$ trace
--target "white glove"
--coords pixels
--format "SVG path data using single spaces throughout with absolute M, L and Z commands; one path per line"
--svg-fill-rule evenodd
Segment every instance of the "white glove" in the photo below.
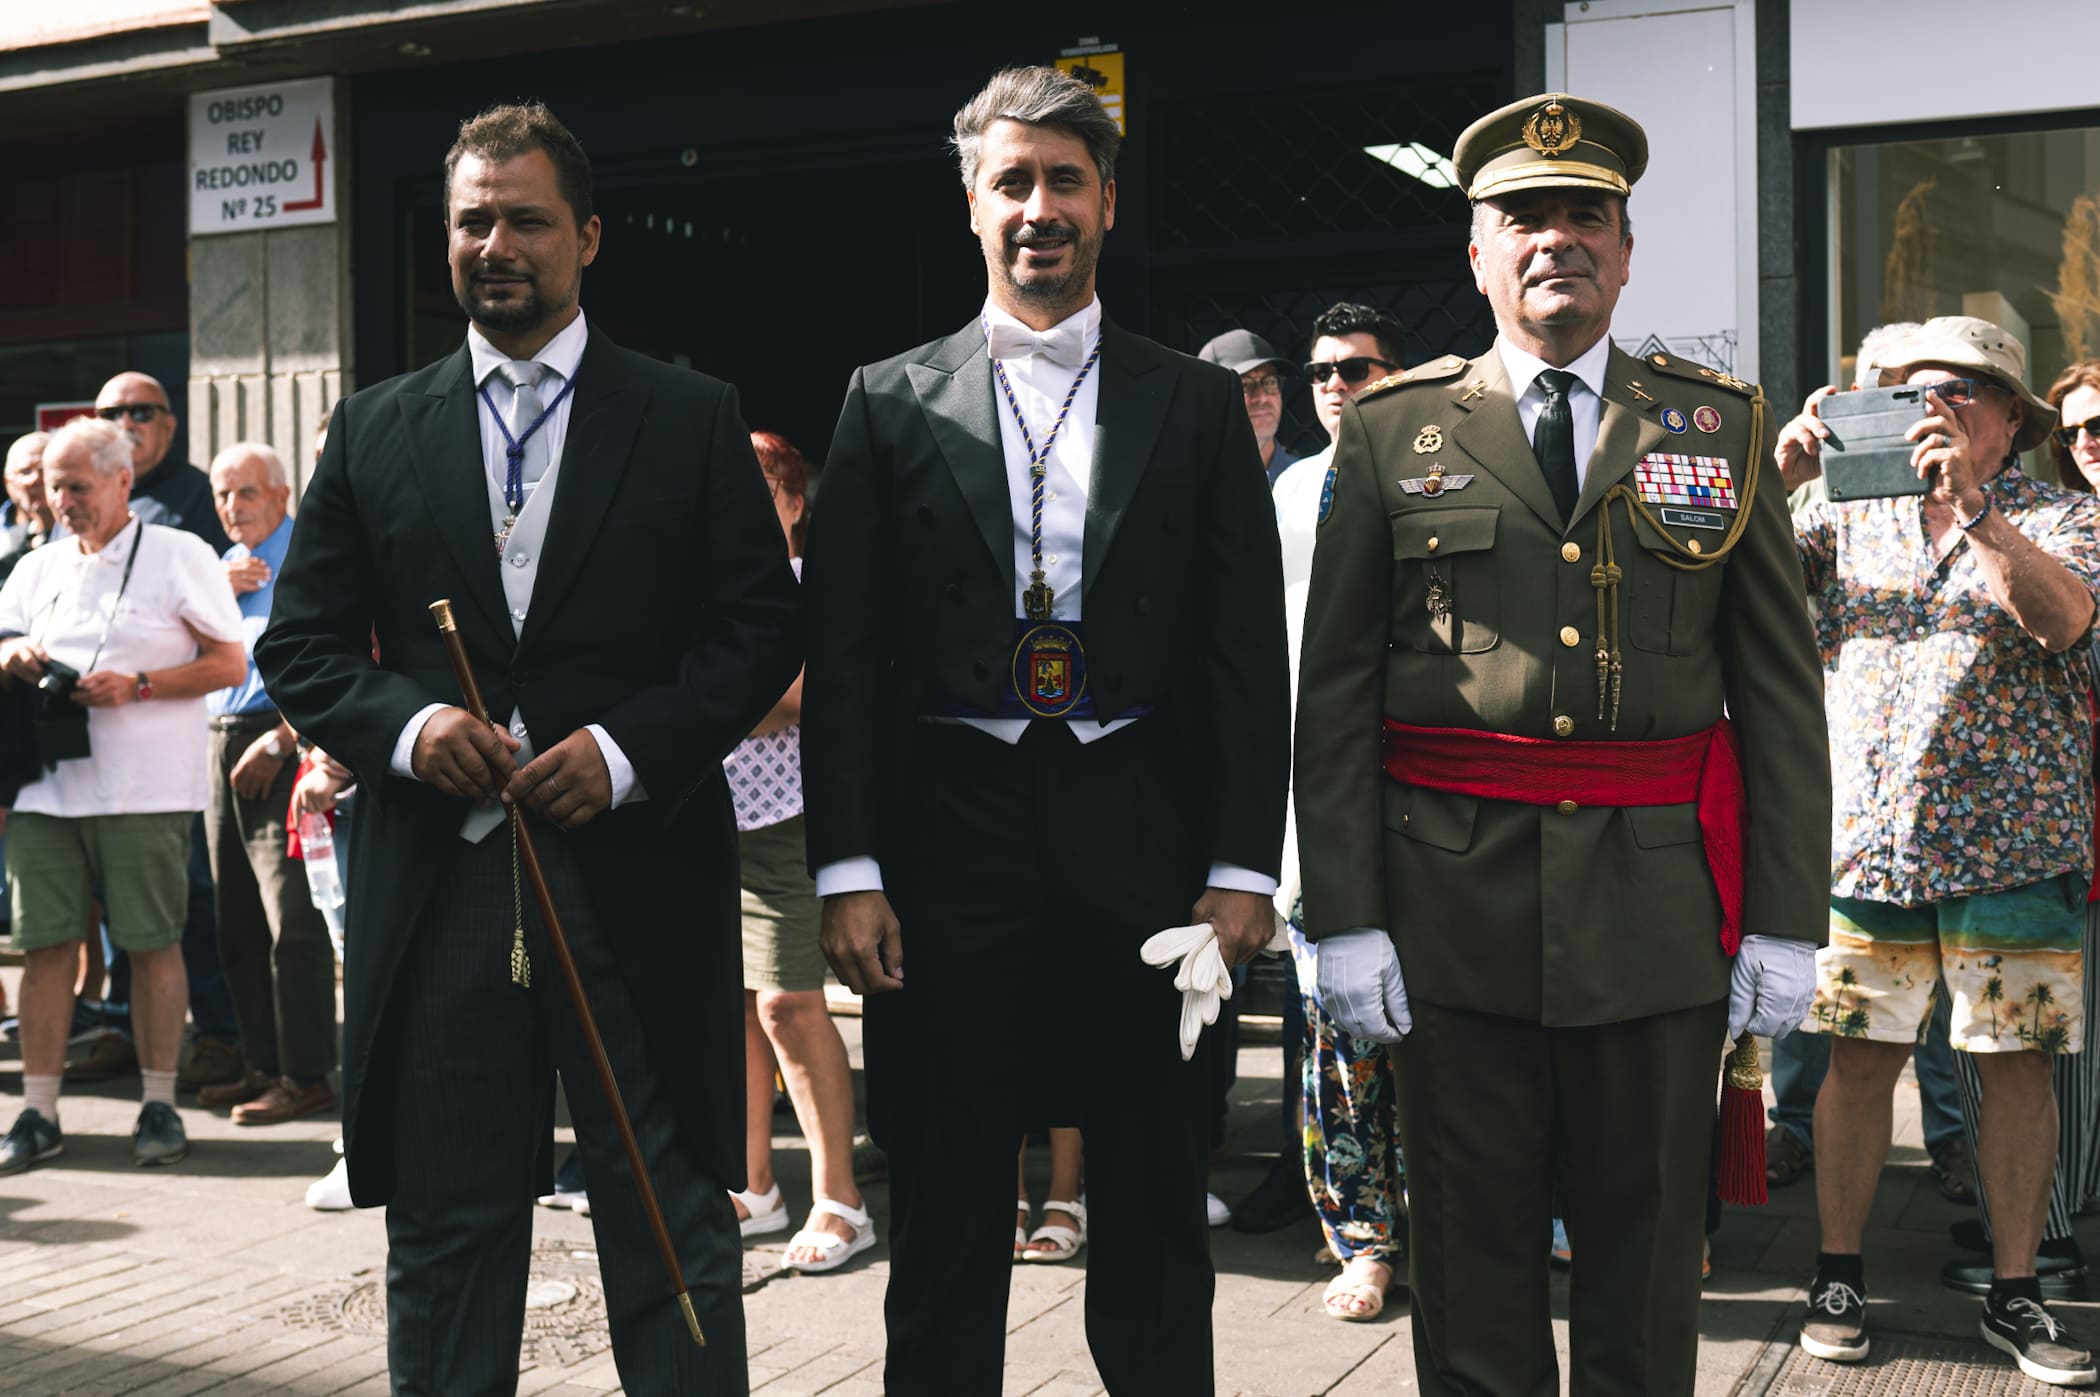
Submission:
M 1177 966 L 1173 985 L 1184 993 L 1178 1037 L 1184 1062 L 1191 1058 L 1203 1028 L 1216 1022 L 1222 1001 L 1232 994 L 1231 976 L 1218 949 L 1214 928 L 1208 922 L 1182 927 L 1169 928 L 1153 935 L 1142 945 L 1140 953 L 1145 962 L 1156 967 Z
M 1777 1039 L 1794 1030 L 1808 1014 L 1816 983 L 1815 946 L 1793 939 L 1751 934 L 1743 937 L 1732 968 L 1728 1011 L 1729 1037 L 1732 1042 L 1746 1031 Z
M 1328 935 L 1315 943 L 1319 997 L 1324 1010 L 1352 1037 L 1390 1043 L 1400 1041 L 1413 1027 L 1399 960 L 1390 936 L 1380 928 L 1357 928 Z

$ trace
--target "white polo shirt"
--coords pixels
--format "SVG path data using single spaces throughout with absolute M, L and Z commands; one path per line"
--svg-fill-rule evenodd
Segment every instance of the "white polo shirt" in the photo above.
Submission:
M 196 659 L 199 635 L 215 641 L 241 641 L 242 619 L 223 566 L 208 544 L 185 531 L 142 523 L 135 517 L 98 553 L 84 553 L 76 538 L 60 539 L 25 556 L 0 588 L 0 631 L 32 637 L 51 657 L 76 669 L 152 675 Z M 202 811 L 207 801 L 208 729 L 205 697 L 165 699 L 88 710 L 90 757 L 60 764 L 23 788 L 13 809 L 62 817 Z M 117 597 L 135 537 L 139 546 L 129 583 Z M 106 626 L 109 638 L 95 658 Z

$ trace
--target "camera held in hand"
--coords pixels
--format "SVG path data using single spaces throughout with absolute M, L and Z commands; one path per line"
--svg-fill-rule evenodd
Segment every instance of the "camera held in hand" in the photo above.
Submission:
M 89 711 L 72 697 L 81 677 L 79 671 L 55 659 L 47 659 L 44 673 L 37 683 L 35 732 L 38 755 L 45 766 L 54 768 L 61 761 L 85 759 L 91 755 L 88 724 Z
M 68 701 L 81 676 L 79 672 L 68 665 L 54 659 L 46 659 L 45 672 L 38 681 L 37 688 L 48 696 L 47 702 Z

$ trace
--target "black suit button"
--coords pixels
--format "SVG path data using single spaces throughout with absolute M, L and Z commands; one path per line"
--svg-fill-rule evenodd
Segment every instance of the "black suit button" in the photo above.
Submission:
M 528 671 L 518 670 L 508 674 L 507 681 L 512 690 L 522 690 L 528 687 L 529 679 Z
M 932 509 L 928 506 L 921 505 L 916 512 L 916 517 L 923 526 L 930 528 L 934 526 L 936 521 Z
M 1141 596 L 1136 599 L 1135 607 L 1138 614 L 1143 615 L 1150 615 L 1152 608 L 1149 596 Z
M 958 584 L 950 583 L 944 589 L 944 595 L 949 602 L 960 605 L 964 600 L 963 590 Z
M 991 671 L 985 662 L 973 662 L 972 669 L 973 677 L 980 682 L 988 679 Z

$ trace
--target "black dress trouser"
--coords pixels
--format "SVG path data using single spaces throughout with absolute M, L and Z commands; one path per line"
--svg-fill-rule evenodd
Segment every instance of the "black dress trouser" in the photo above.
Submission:
M 1179 997 L 1168 973 L 1145 966 L 1138 948 L 1152 932 L 1187 923 L 1205 868 L 1156 720 L 1148 719 L 1084 746 L 1062 724 L 1036 723 L 1016 746 L 960 726 L 922 724 L 908 759 L 903 817 L 914 846 L 884 861 L 885 880 L 902 928 L 905 989 L 869 998 L 865 1021 L 870 1127 L 888 1153 L 892 1209 L 885 1382 L 891 1397 L 994 1397 L 1001 1390 L 1014 1209 L 1014 1155 L 1028 1128 L 1075 1124 L 1083 1129 L 1089 1226 L 1085 1312 L 1089 1346 L 1108 1392 L 1159 1397 L 1213 1393 L 1212 1275 L 1204 1194 L 1208 1037 L 1186 1064 L 1178 1050 Z
M 394 1035 L 394 1142 L 398 1183 L 387 1212 L 389 1355 L 393 1391 L 403 1397 L 474 1397 L 515 1392 L 533 1231 L 536 1159 L 551 1130 L 552 1074 L 559 1068 L 584 1165 L 616 1364 L 625 1390 L 636 1397 L 741 1395 L 748 1391 L 741 1291 L 741 1244 L 728 1196 L 675 1129 L 668 1095 L 644 1048 L 631 1003 L 590 907 L 564 835 L 535 821 L 533 836 L 709 1346 L 694 1347 L 667 1280 L 530 890 L 520 888 L 533 973 L 529 990 L 511 983 L 514 896 L 510 838 L 501 827 L 474 846 L 459 840 L 401 968 L 386 1030 Z

